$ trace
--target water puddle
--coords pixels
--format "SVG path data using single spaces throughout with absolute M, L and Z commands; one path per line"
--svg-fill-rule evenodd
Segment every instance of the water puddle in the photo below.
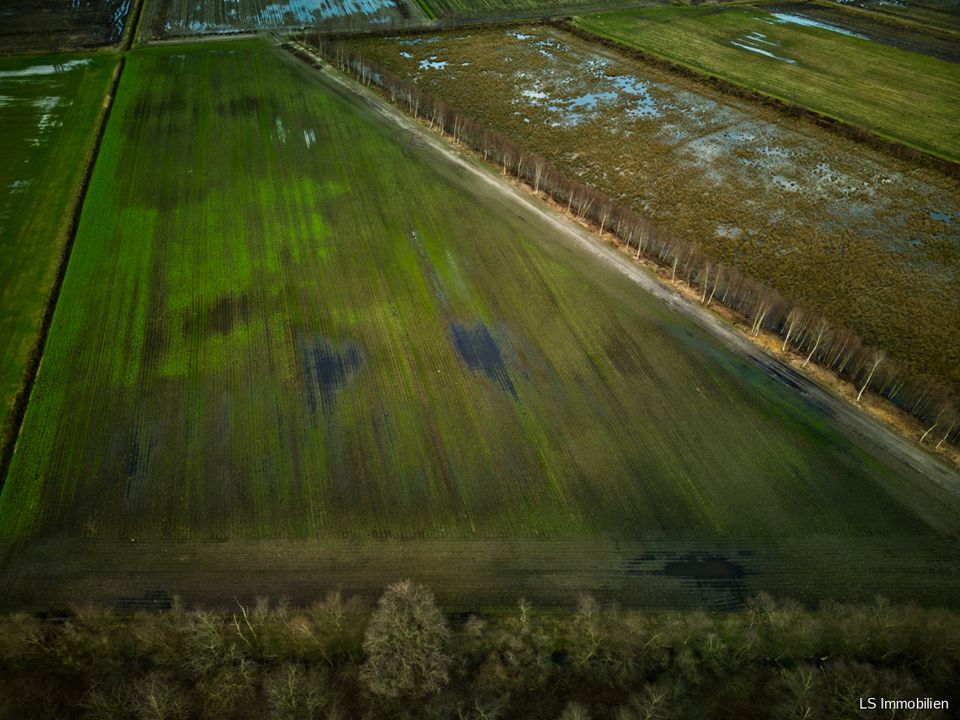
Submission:
M 49 64 L 32 66 L 18 70 L 14 70 L 0 71 L 0 79 L 4 79 L 51 75 L 66 72 L 91 64 L 93 60 L 87 59 L 79 59 L 70 61 L 60 64 Z
M 449 61 L 442 60 L 438 60 L 436 55 L 431 55 L 429 58 L 420 60 L 418 65 L 420 69 L 434 69 L 443 70 L 447 65 Z
M 335 343 L 318 334 L 301 334 L 298 342 L 307 402 L 311 412 L 315 417 L 321 407 L 326 412 L 332 409 L 336 395 L 351 379 L 362 364 L 362 359 L 359 349 L 353 342 Z
M 744 36 L 747 40 L 757 43 L 766 44 L 775 47 L 779 47 L 780 45 L 779 41 L 770 40 L 764 33 L 756 32 L 752 32 Z
M 595 117 L 602 111 L 616 110 L 621 105 L 624 113 L 631 119 L 660 118 L 661 112 L 650 90 L 650 83 L 629 75 L 608 75 L 599 70 L 596 75 L 600 87 L 596 90 L 566 97 L 549 92 L 546 83 L 536 82 L 530 87 L 521 90 L 519 94 L 530 106 L 543 107 L 560 118 L 547 121 L 550 126 L 573 127 Z
M 459 356 L 470 370 L 482 373 L 505 389 L 515 399 L 519 399 L 516 390 L 509 376 L 506 364 L 498 343 L 483 323 L 479 321 L 470 328 L 457 322 L 451 323 L 451 333 L 453 342 Z
M 796 64 L 796 60 L 789 58 L 777 55 L 767 50 L 736 40 L 731 40 L 730 44 L 742 49 L 790 64 Z
M 742 228 L 734 225 L 718 224 L 716 227 L 715 233 L 718 237 L 736 240 L 741 236 L 743 232 Z
M 770 15 L 782 24 L 794 24 L 804 26 L 813 27 L 861 39 L 869 39 L 866 36 L 826 22 L 816 20 L 803 16 L 785 13 L 774 12 Z

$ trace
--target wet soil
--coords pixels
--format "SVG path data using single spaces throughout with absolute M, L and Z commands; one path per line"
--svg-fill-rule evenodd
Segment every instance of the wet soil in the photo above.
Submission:
M 5 0 L 0 9 L 0 53 L 83 49 L 117 44 L 123 36 L 124 26 L 132 4 L 130 0 Z

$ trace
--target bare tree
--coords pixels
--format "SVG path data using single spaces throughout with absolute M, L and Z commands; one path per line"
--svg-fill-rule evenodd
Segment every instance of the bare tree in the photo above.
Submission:
M 821 319 L 818 324 L 817 335 L 814 343 L 802 366 L 805 367 L 813 356 L 819 346 L 824 333 L 828 327 L 828 323 L 824 320 Z
M 362 680 L 374 694 L 392 698 L 417 698 L 436 693 L 448 683 L 450 658 L 447 652 L 449 633 L 445 620 L 436 607 L 432 592 L 407 580 L 390 585 L 381 598 L 368 626 L 363 644 L 367 657 L 360 674 Z
M 804 314 L 802 310 L 798 307 L 794 307 L 788 315 L 786 322 L 786 332 L 781 351 L 785 353 L 791 337 L 794 333 L 798 324 L 802 325 Z
M 859 403 L 864 392 L 869 385 L 871 380 L 872 379 L 877 368 L 883 360 L 883 354 L 880 352 L 876 352 L 874 356 L 874 361 L 865 381 L 858 394 L 857 399 Z
M 941 440 L 935 445 L 936 449 L 940 449 L 942 445 L 945 443 L 952 432 L 955 425 L 955 423 L 951 423 L 948 429 Z
M 925 431 L 921 437 L 919 442 L 922 444 L 926 438 L 939 424 L 941 418 L 944 412 L 944 409 L 941 409 L 933 425 Z

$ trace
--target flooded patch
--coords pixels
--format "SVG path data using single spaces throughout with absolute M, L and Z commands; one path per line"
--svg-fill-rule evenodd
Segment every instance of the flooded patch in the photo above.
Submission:
M 429 58 L 421 60 L 419 64 L 420 69 L 436 69 L 443 70 L 447 65 L 449 61 L 442 60 L 438 60 L 436 55 L 431 55 Z
M 93 60 L 87 59 L 78 59 L 59 64 L 48 64 L 31 66 L 17 70 L 12 70 L 0 71 L 0 79 L 8 79 L 52 75 L 67 72 L 91 64 Z
M 739 226 L 724 224 L 719 224 L 716 226 L 715 235 L 718 237 L 730 239 L 737 239 L 743 234 L 743 230 Z
M 536 78 L 530 87 L 521 90 L 520 95 L 533 105 L 547 109 L 556 116 L 547 123 L 554 127 L 562 126 L 573 127 L 607 112 L 623 112 L 632 119 L 657 118 L 662 114 L 651 92 L 651 84 L 632 75 L 609 72 L 611 60 L 596 54 L 585 62 L 585 67 L 592 79 L 590 91 L 576 94 L 569 93 L 574 84 L 563 82 L 558 77 Z M 567 52 L 568 48 L 562 43 L 550 38 L 536 40 L 534 35 L 508 31 L 507 36 L 522 41 L 535 48 L 551 60 L 557 59 L 553 53 Z M 532 74 L 526 71 L 519 71 L 516 77 L 533 79 Z M 460 63 L 465 67 L 470 63 Z
M 818 28 L 852 37 L 863 39 L 868 39 L 866 36 L 829 23 L 798 15 L 785 13 L 775 12 L 770 15 L 781 23 L 798 25 Z
M 317 334 L 302 334 L 298 341 L 307 403 L 314 417 L 321 407 L 325 412 L 332 409 L 337 392 L 347 384 L 362 364 L 362 359 L 359 349 L 353 342 L 335 343 Z
M 737 40 L 731 40 L 730 44 L 736 47 L 780 61 L 790 64 L 796 64 L 796 60 L 778 55 L 768 50 Z
M 514 385 L 510 379 L 506 364 L 497 342 L 483 323 L 478 321 L 472 328 L 455 322 L 451 324 L 451 334 L 454 345 L 460 358 L 472 371 L 481 372 L 499 385 L 516 399 L 518 398 Z

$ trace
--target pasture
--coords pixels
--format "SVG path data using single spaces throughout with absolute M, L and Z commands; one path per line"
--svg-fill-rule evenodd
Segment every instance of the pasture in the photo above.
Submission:
M 738 5 L 729 7 L 661 7 L 581 17 L 576 25 L 596 34 L 690 67 L 864 128 L 954 162 L 960 160 L 960 121 L 955 108 L 960 107 L 960 64 L 876 42 L 838 25 L 780 10 Z
M 68 239 L 68 230 L 87 161 L 92 161 L 93 145 L 111 74 L 116 66 L 116 58 L 105 56 L 52 55 L 0 58 L 0 255 L 0 394 L 0 413 L 5 443 L 11 430 L 11 410 L 35 348 L 40 327 Z
M 516 589 L 529 586 L 535 595 L 587 587 L 621 596 L 685 603 L 733 602 L 760 588 L 816 599 L 920 592 L 930 602 L 956 597 L 954 584 L 930 587 L 954 552 L 960 500 L 841 429 L 829 414 L 724 347 L 543 220 L 426 145 L 418 133 L 382 117 L 372 102 L 345 91 L 265 42 L 245 42 L 140 49 L 130 54 L 98 160 L 40 371 L 0 501 L 0 535 L 7 550 L 7 601 L 28 604 L 40 593 L 118 592 L 150 577 L 164 589 L 202 598 L 265 587 L 274 595 L 328 582 L 363 590 L 396 573 L 431 577 L 441 597 L 469 603 L 516 600 Z
M 409 0 L 286 0 L 265 4 L 256 0 L 215 0 L 200 3 L 189 0 L 151 0 L 145 8 L 141 38 L 146 39 L 175 36 L 233 32 L 254 32 L 262 30 L 320 26 L 358 28 L 401 23 L 405 20 L 422 18 L 422 12 L 416 3 Z
M 678 75 L 597 47 L 560 29 L 529 27 L 351 41 L 364 55 L 551 162 L 556 168 L 649 216 L 663 228 L 697 244 L 717 261 L 729 263 L 885 349 L 913 371 L 940 378 L 960 390 L 960 207 L 959 182 L 848 141 L 810 123 L 749 102 L 735 100 Z
M 125 23 L 131 7 L 131 0 L 5 0 L 0 10 L 0 48 L 4 52 L 32 52 L 66 50 L 76 50 L 117 44 L 123 36 Z

